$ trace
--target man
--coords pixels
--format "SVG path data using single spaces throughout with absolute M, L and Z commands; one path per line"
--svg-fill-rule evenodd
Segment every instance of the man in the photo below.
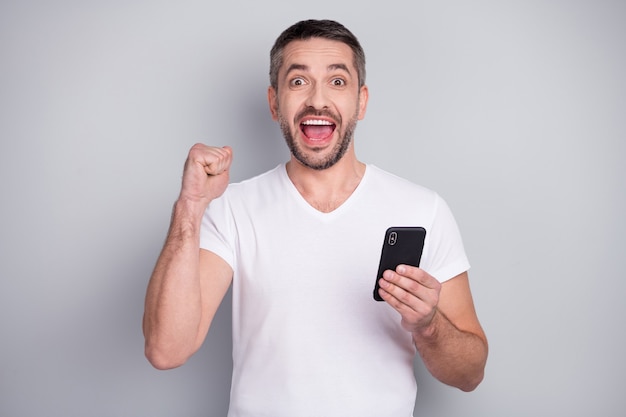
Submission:
M 444 201 L 435 193 L 357 160 L 353 138 L 356 123 L 365 116 L 369 92 L 365 82 L 365 57 L 356 37 L 338 22 L 309 20 L 296 23 L 280 35 L 272 49 L 268 100 L 272 118 L 279 123 L 291 153 L 290 161 L 252 179 L 229 185 L 232 148 L 193 145 L 185 165 L 181 192 L 174 208 L 168 236 L 148 286 L 144 320 L 147 359 L 159 370 L 180 366 L 202 345 L 218 306 L 232 283 L 233 289 L 233 370 L 229 416 L 412 416 L 416 393 L 413 359 L 417 351 L 431 373 L 442 382 L 470 392 L 481 382 L 487 355 L 487 341 L 475 313 L 467 275 L 468 264 L 457 227 Z M 385 272 L 379 281 L 384 302 L 373 301 L 372 292 L 384 232 L 389 226 L 419 225 L 428 230 L 420 268 L 403 265 Z

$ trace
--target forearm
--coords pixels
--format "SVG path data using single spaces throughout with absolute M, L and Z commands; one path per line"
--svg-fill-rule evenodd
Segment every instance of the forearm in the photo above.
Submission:
M 202 309 L 201 291 L 198 267 L 199 263 L 199 233 L 203 207 L 197 203 L 178 200 L 175 205 L 167 238 L 154 270 L 148 286 L 143 325 L 146 344 L 146 355 L 156 368 L 170 368 L 182 364 L 197 348 L 199 344 Z
M 456 387 L 464 391 L 473 391 L 483 379 L 488 350 L 486 340 L 476 334 L 460 330 L 451 323 L 441 312 L 437 311 L 430 326 L 417 332 L 413 332 L 413 341 L 425 365 L 431 374 L 443 383 Z

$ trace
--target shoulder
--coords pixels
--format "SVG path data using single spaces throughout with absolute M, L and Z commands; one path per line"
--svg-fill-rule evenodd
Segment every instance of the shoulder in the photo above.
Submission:
M 275 167 L 262 173 L 238 182 L 236 182 L 229 184 L 228 188 L 237 190 L 238 189 L 254 188 L 268 184 L 272 184 L 278 181 L 280 181 L 283 171 L 285 171 L 284 164 L 280 164 Z
M 383 191 L 387 194 L 392 194 L 397 198 L 413 198 L 421 200 L 423 202 L 429 202 L 436 203 L 440 196 L 433 190 L 380 168 L 374 165 L 367 164 L 368 176 L 368 182 L 372 187 L 376 187 L 379 192 Z
M 284 164 L 281 164 L 269 170 L 257 175 L 241 181 L 229 184 L 223 196 L 228 199 L 249 198 L 256 196 L 261 196 L 265 195 L 269 192 L 274 192 L 278 189 L 281 188 L 280 185 L 283 180 Z
M 206 215 L 212 218 L 238 218 L 256 213 L 274 205 L 284 192 L 284 188 L 281 184 L 281 167 L 284 172 L 284 164 L 260 174 L 238 182 L 230 183 L 225 191 L 222 195 L 211 202 L 207 208 Z

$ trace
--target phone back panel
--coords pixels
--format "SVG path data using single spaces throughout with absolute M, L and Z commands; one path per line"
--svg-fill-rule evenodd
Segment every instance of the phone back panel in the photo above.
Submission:
M 375 300 L 379 301 L 383 301 L 378 292 L 379 288 L 378 280 L 382 277 L 383 272 L 388 269 L 395 270 L 398 265 L 403 264 L 419 267 L 423 249 L 426 234 L 426 230 L 422 227 L 389 227 L 386 232 L 382 247 L 380 261 L 373 294 Z

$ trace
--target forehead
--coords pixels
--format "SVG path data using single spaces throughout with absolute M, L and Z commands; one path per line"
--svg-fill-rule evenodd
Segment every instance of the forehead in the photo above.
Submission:
M 330 65 L 343 64 L 352 71 L 356 71 L 354 64 L 353 53 L 350 47 L 343 42 L 330 40 L 322 38 L 312 38 L 305 40 L 298 40 L 290 42 L 284 49 L 283 56 L 282 69 L 288 68 L 294 65 L 302 65 L 311 68 L 318 66 L 327 68 Z

